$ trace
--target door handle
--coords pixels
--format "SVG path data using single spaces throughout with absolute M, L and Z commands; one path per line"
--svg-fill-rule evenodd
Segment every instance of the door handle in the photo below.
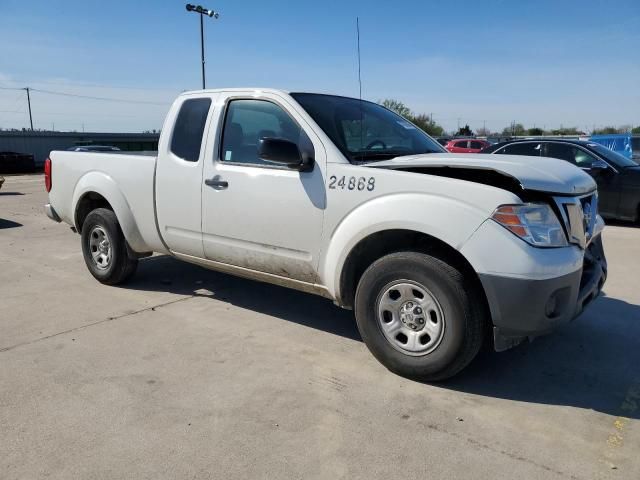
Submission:
M 215 175 L 212 179 L 205 179 L 205 184 L 217 190 L 222 190 L 228 188 L 228 182 L 223 180 L 221 180 L 219 175 Z

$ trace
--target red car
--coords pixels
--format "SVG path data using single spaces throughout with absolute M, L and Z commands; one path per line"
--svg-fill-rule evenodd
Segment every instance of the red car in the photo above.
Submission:
M 488 142 L 483 140 L 473 139 L 455 139 L 450 141 L 444 146 L 448 151 L 452 153 L 479 153 L 483 149 L 492 145 Z

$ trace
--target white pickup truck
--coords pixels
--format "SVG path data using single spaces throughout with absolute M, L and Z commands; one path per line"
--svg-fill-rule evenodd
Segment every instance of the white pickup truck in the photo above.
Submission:
M 354 310 L 359 331 L 368 348 L 387 368 L 402 375 L 438 381 L 456 374 L 471 361 L 486 341 L 499 351 L 552 330 L 575 318 L 602 289 L 607 271 L 600 233 L 605 225 L 597 212 L 597 188 L 590 176 L 565 161 L 536 157 L 450 154 L 417 127 L 378 104 L 345 97 L 264 89 L 221 89 L 184 93 L 173 103 L 163 127 L 157 156 L 53 151 L 44 166 L 49 202 L 44 209 L 51 219 L 67 223 L 80 233 L 85 262 L 95 278 L 108 285 L 124 282 L 134 274 L 139 258 L 158 252 L 213 269 L 326 296 L 340 306 Z

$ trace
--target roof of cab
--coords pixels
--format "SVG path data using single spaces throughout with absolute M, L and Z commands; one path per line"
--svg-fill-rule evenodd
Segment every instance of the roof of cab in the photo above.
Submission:
M 191 90 L 182 92 L 180 96 L 199 94 L 213 93 L 228 92 L 245 92 L 250 91 L 258 94 L 261 93 L 266 93 L 287 94 L 290 92 L 280 89 L 251 87 L 239 88 L 227 88 L 205 89 Z

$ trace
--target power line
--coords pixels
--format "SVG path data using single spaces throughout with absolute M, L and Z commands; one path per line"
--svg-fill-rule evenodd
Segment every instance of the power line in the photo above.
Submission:
M 80 82 L 69 82 L 46 80 L 39 80 L 31 83 L 36 85 L 40 84 L 45 85 L 53 85 L 67 87 L 85 87 L 109 89 L 139 90 L 149 90 L 169 92 L 181 91 L 179 87 L 172 88 L 141 86 L 115 85 L 110 85 L 94 83 Z
M 87 99 L 105 101 L 139 104 L 156 105 L 164 106 L 172 102 L 156 102 L 137 100 L 124 99 L 111 97 L 103 97 L 84 95 L 67 93 L 63 92 L 58 92 L 47 90 L 31 88 L 31 91 L 53 95 Z

